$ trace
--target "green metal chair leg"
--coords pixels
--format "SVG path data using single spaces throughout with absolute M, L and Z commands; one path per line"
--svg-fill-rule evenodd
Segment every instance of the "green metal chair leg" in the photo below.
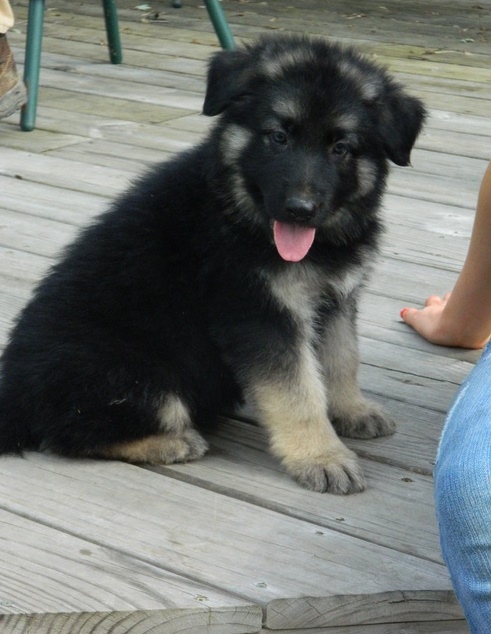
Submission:
M 23 106 L 21 116 L 21 130 L 26 131 L 32 131 L 35 126 L 38 96 L 43 27 L 45 4 L 45 0 L 30 0 L 29 4 L 24 71 L 24 81 L 26 85 L 28 97 L 27 103 Z M 114 65 L 122 62 L 122 52 L 115 0 L 102 0 L 110 55 L 110 60 Z
M 110 57 L 110 61 L 114 64 L 118 64 L 122 62 L 122 53 L 116 5 L 114 0 L 102 0 L 103 4 L 105 21 Z
M 42 36 L 45 4 L 44 0 L 29 0 L 28 21 L 25 56 L 24 75 L 24 81 L 26 85 L 28 97 L 27 103 L 23 106 L 21 116 L 21 129 L 25 131 L 33 131 L 35 124 L 38 94 Z
M 216 33 L 223 49 L 235 49 L 236 45 L 233 36 L 222 8 L 220 4 L 219 0 L 205 0 L 205 4 Z

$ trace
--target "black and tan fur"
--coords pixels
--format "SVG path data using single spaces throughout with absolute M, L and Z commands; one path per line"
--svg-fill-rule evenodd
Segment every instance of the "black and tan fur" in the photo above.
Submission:
M 285 37 L 267 38 L 241 50 L 216 53 L 210 64 L 204 114 L 219 118 L 203 143 L 148 172 L 68 248 L 64 256 L 41 282 L 14 327 L 3 360 L 0 394 L 0 451 L 4 453 L 35 449 L 66 455 L 120 459 L 132 462 L 168 463 L 200 458 L 208 447 L 197 429 L 244 398 L 252 400 L 269 435 L 272 450 L 292 476 L 309 489 L 339 493 L 359 492 L 366 484 L 356 457 L 337 436 L 372 438 L 394 432 L 393 420 L 361 395 L 357 381 L 358 359 L 355 324 L 358 295 L 372 263 L 381 231 L 379 208 L 390 161 L 405 166 L 425 116 L 423 105 L 380 69 L 354 51 L 319 40 Z M 316 231 L 311 246 L 302 246 Z

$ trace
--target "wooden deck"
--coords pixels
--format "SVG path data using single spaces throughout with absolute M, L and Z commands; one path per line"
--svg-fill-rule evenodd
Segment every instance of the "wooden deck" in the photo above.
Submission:
M 400 424 L 393 438 L 348 442 L 362 457 L 369 484 L 367 492 L 348 497 L 315 494 L 298 488 L 266 451 L 262 431 L 248 419 L 227 421 L 211 439 L 212 450 L 202 461 L 185 465 L 148 469 L 114 462 L 68 461 L 37 454 L 0 459 L 0 628 L 3 633 L 224 634 L 307 632 L 314 634 L 459 634 L 468 632 L 440 556 L 432 496 L 432 468 L 444 416 L 455 390 L 477 359 L 477 353 L 433 347 L 420 339 L 398 319 L 404 305 L 420 304 L 429 293 L 450 290 L 465 256 L 479 183 L 491 153 L 491 12 L 488 2 L 399 0 L 360 4 L 351 0 L 305 0 L 271 1 L 223 0 L 235 35 L 244 39 L 271 30 L 317 33 L 356 43 L 390 67 L 431 109 L 431 119 L 413 154 L 413 168 L 393 170 L 385 203 L 388 226 L 382 256 L 362 303 L 360 316 L 362 388 L 391 411 Z M 108 64 L 100 2 L 59 0 L 49 8 L 46 20 L 37 129 L 30 134 L 19 131 L 17 114 L 0 123 L 0 345 L 4 345 L 9 324 L 60 248 L 145 166 L 195 142 L 210 123 L 199 114 L 203 98 L 205 61 L 218 46 L 204 9 L 196 0 L 185 0 L 183 9 L 173 10 L 168 2 L 153 4 L 149 15 L 130 0 L 118 0 L 125 62 L 120 67 Z M 8 38 L 22 67 L 27 0 L 13 3 L 18 22 Z

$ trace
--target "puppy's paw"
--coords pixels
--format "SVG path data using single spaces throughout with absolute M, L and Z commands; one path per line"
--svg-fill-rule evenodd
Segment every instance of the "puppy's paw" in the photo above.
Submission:
M 323 493 L 324 492 L 343 495 L 359 492 L 365 489 L 365 479 L 356 455 L 342 445 L 342 449 L 335 452 L 330 452 L 312 459 L 298 460 L 286 466 L 289 472 L 301 485 L 310 490 Z
M 163 464 L 169 464 L 193 461 L 202 457 L 208 449 L 208 444 L 198 432 L 193 429 L 188 429 L 178 435 L 170 434 L 166 434 L 161 437 L 160 450 L 158 458 L 155 462 Z
M 192 461 L 203 457 L 208 450 L 209 446 L 203 437 L 194 429 L 188 429 L 182 433 L 182 440 L 186 443 L 186 456 L 182 461 Z
M 395 432 L 396 426 L 392 418 L 380 408 L 369 402 L 364 402 L 363 405 L 355 408 L 350 412 L 334 415 L 331 418 L 332 423 L 339 435 L 345 437 L 363 439 L 370 439 L 378 437 L 391 435 Z

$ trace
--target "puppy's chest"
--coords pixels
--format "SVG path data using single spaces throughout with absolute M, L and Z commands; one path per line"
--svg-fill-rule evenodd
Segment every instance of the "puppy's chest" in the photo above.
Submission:
M 311 265 L 293 265 L 281 271 L 265 276 L 268 288 L 279 309 L 288 311 L 300 328 L 310 330 L 316 326 L 326 312 L 342 303 L 362 283 L 364 276 L 361 267 L 356 267 L 336 275 L 328 274 L 323 270 Z

